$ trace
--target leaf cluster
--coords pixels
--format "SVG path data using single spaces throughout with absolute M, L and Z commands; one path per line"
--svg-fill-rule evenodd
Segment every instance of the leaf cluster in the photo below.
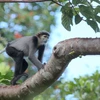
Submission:
M 100 90 L 100 74 L 97 70 L 92 76 L 88 76 L 76 78 L 74 78 L 74 81 L 66 82 L 63 84 L 63 89 L 61 84 L 60 86 L 59 84 L 60 88 L 61 90 L 62 88 L 61 94 L 65 93 L 64 94 L 66 93 L 66 95 L 73 94 L 74 94 L 74 96 L 80 100 L 99 100 L 100 98 L 100 94 L 99 96 Z
M 98 25 L 100 22 L 100 15 L 99 17 L 100 11 L 100 1 L 98 0 L 89 0 L 91 1 L 87 0 L 74 0 L 70 1 L 72 0 L 67 0 L 67 1 L 64 6 L 63 5 L 61 9 L 62 13 L 62 23 L 65 28 L 69 31 L 71 31 L 71 25 L 72 27 L 75 21 L 75 24 L 79 24 L 81 21 L 85 21 L 95 32 L 100 32 L 100 29 Z M 94 2 L 98 3 L 95 7 L 94 5 L 93 1 Z
M 1 84 L 5 85 L 3 84 L 10 85 L 10 81 L 12 78 L 13 73 L 10 68 L 9 65 L 8 66 L 5 62 L 1 62 L 3 63 L 0 63 L 0 84 L 3 85 Z M 0 56 L 0 58 L 1 58 L 1 57 Z
M 66 100 L 66 96 L 70 95 L 74 95 L 71 97 L 73 98 L 71 99 L 76 98 L 80 100 L 99 100 L 100 98 L 100 74 L 97 70 L 92 76 L 88 76 L 76 78 L 74 78 L 74 81 L 70 81 L 64 82 L 62 81 L 63 79 L 60 80 L 55 82 L 51 87 L 41 94 L 34 99 L 37 100 L 45 100 L 43 99 L 48 100 Z

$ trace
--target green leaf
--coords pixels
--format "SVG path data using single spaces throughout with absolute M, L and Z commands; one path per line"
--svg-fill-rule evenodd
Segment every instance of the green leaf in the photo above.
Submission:
M 0 71 L 2 75 L 4 75 L 8 72 L 10 68 L 8 67 L 10 66 L 5 64 L 7 63 L 3 62 L 1 63 L 0 64 Z
M 79 4 L 80 2 L 80 0 L 74 0 L 71 2 L 75 5 Z
M 71 25 L 73 25 L 72 21 L 73 17 L 73 12 L 71 7 L 68 6 L 71 4 L 67 3 L 66 5 L 62 7 L 61 12 L 62 10 L 62 23 L 65 28 L 69 31 L 71 31 Z
M 100 23 L 100 16 L 95 16 L 96 21 Z
M 80 23 L 82 19 L 79 15 L 78 13 L 75 17 L 75 24 L 76 24 Z
M 96 14 L 100 13 L 100 6 L 98 6 L 93 10 L 95 10 L 95 14 Z
M 67 29 L 69 31 L 71 31 L 71 26 L 70 26 L 72 19 L 67 16 L 68 15 L 63 15 L 62 18 L 62 23 L 66 30 Z
M 66 4 L 66 5 L 61 8 L 62 13 L 70 17 L 71 19 L 73 17 L 73 13 L 72 8 L 71 8 L 69 3 Z
M 74 11 L 74 16 L 76 13 L 77 11 L 77 15 L 80 11 L 80 9 L 78 8 L 74 8 L 73 13 Z
M 91 20 L 87 20 L 87 24 L 91 26 L 95 32 L 100 32 L 100 30 L 97 23 L 95 21 Z
M 0 9 L 4 10 L 4 7 L 5 3 L 0 3 Z
M 66 2 L 66 0 L 58 0 L 58 2 Z
M 89 5 L 88 1 L 86 0 L 72 0 L 72 2 L 75 6 L 79 4 L 82 4 Z
M 85 16 L 87 18 L 93 18 L 93 9 L 90 8 L 92 7 L 81 5 L 79 6 L 80 10 L 80 11 L 84 17 Z

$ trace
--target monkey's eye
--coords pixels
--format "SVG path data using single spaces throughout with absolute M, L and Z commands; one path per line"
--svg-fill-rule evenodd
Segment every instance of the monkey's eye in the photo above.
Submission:
M 48 36 L 44 35 L 45 38 L 48 38 L 46 37 Z

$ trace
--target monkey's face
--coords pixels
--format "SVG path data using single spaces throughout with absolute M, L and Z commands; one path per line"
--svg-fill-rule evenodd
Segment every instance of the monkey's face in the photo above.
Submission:
M 48 40 L 49 36 L 47 35 L 42 35 L 40 38 L 41 44 L 46 44 Z

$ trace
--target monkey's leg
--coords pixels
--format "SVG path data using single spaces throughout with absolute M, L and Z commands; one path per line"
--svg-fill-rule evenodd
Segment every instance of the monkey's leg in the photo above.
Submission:
M 28 75 L 27 73 L 24 73 L 27 68 L 28 68 L 28 64 L 25 59 L 23 59 L 23 63 L 21 68 L 20 71 L 20 75 L 17 77 L 22 78 L 20 77 L 25 76 L 27 79 Z
M 18 51 L 17 54 L 17 56 L 15 57 L 13 57 L 15 62 L 15 68 L 14 77 L 11 81 L 12 86 L 13 85 L 16 85 L 16 80 L 17 82 L 19 78 L 17 77 L 22 74 L 21 71 L 23 64 L 23 56 L 24 56 L 23 52 Z
M 23 56 L 24 56 L 23 52 L 19 51 L 16 49 L 12 47 L 10 47 L 9 43 L 6 48 L 6 51 L 8 55 L 14 59 L 15 63 L 15 68 L 14 77 L 11 81 L 11 84 L 14 85 L 16 84 L 16 82 L 19 78 L 17 80 L 17 76 L 21 74 L 20 72 L 23 62 Z
M 27 68 L 28 68 L 28 64 L 24 58 L 23 60 L 23 64 L 20 70 L 20 75 L 17 75 L 16 79 L 15 80 L 15 81 L 19 80 L 22 76 L 26 76 L 24 77 L 28 78 L 28 74 L 26 73 L 24 73 Z
M 20 71 L 22 71 L 19 73 L 24 73 L 28 67 L 28 64 L 24 58 L 23 60 L 23 64 Z
M 24 73 L 28 67 L 28 64 L 24 58 L 23 60 L 23 64 L 21 68 L 22 68 L 21 71 L 21 76 L 26 76 L 24 77 L 28 78 L 28 74 L 26 73 Z
M 18 81 L 22 76 L 25 76 L 26 78 L 28 78 L 28 74 L 27 73 L 24 73 L 28 66 L 28 63 L 25 61 L 25 59 L 23 59 L 23 64 L 22 64 L 22 67 L 19 68 L 20 69 L 20 71 L 17 71 L 15 70 L 15 74 L 13 80 L 11 82 L 12 85 L 16 85 L 16 81 Z M 16 67 L 15 67 L 16 68 Z M 18 67 L 17 68 L 18 68 Z M 19 73 L 19 74 L 18 74 Z

